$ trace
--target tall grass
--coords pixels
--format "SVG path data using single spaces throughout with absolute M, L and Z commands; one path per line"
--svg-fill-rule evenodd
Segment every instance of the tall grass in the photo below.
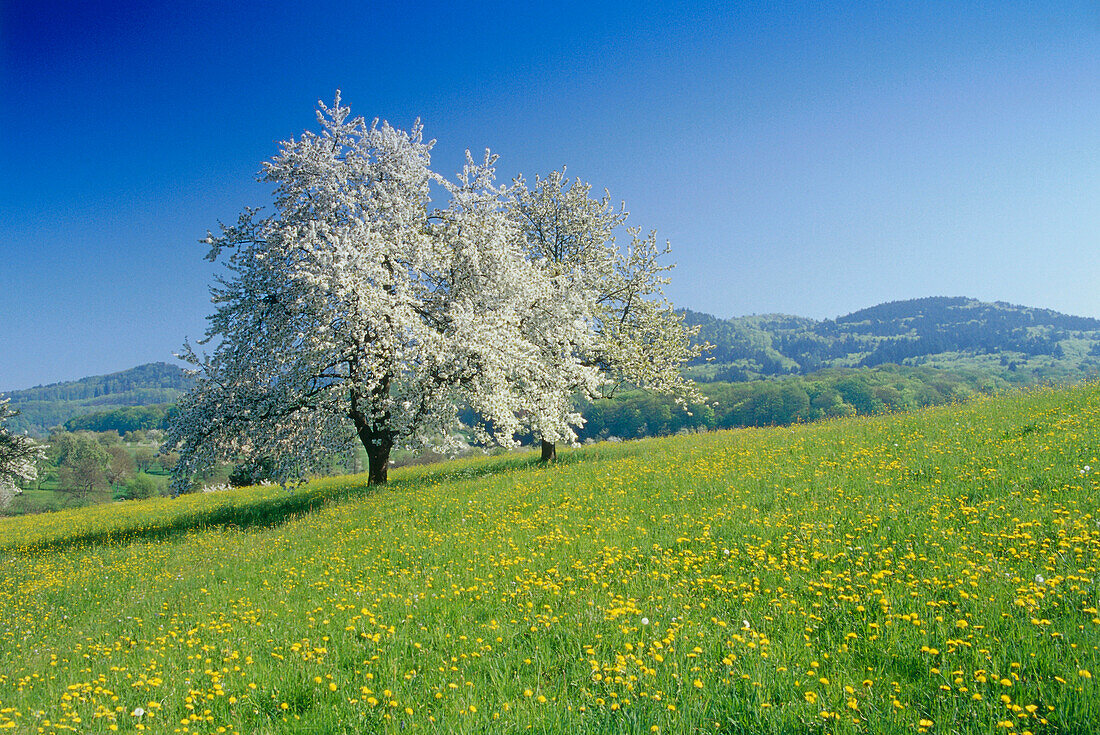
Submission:
M 1100 714 L 1093 672 L 1100 673 L 1097 565 L 1100 554 L 1100 388 L 1089 386 L 1066 390 L 1042 389 L 912 414 L 606 445 L 565 453 L 557 466 L 541 467 L 528 455 L 396 470 L 390 487 L 368 490 L 358 476 L 323 480 L 293 491 L 269 488 L 135 502 L 0 522 L 0 726 L 23 732 L 143 730 L 159 732 L 513 732 L 944 732 L 967 733 L 1092 732 Z

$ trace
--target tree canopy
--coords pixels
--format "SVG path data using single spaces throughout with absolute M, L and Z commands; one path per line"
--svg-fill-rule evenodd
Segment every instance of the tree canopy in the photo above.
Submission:
M 590 325 L 585 341 L 566 344 L 566 363 L 595 369 L 560 381 L 556 411 L 550 416 L 533 412 L 528 415 L 531 429 L 542 438 L 543 460 L 553 458 L 555 441 L 577 439 L 573 428 L 581 423 L 572 401 L 574 393 L 587 400 L 599 397 L 601 388 L 609 387 L 607 394 L 623 383 L 685 398 L 698 396 L 680 374 L 681 365 L 700 354 L 700 347 L 691 345 L 692 330 L 687 330 L 661 291 L 672 265 L 663 265 L 659 259 L 670 251 L 667 244 L 660 248 L 653 232 L 643 237 L 639 228 L 626 228 L 631 243 L 623 253 L 616 243 L 615 230 L 624 227 L 629 216 L 623 204 L 616 208 L 606 190 L 602 198 L 592 199 L 590 184 L 566 178 L 563 169 L 538 178 L 530 189 L 522 176 L 514 182 L 509 212 L 523 234 L 526 256 L 546 273 L 560 302 L 575 302 L 572 316 Z M 551 364 L 563 361 L 559 346 L 541 350 L 542 357 Z M 533 320 L 533 339 L 550 331 L 541 320 Z

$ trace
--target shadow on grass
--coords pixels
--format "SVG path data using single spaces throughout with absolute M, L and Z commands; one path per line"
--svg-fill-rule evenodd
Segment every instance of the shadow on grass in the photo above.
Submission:
M 240 501 L 186 512 L 172 512 L 170 506 L 168 515 L 139 525 L 122 525 L 101 530 L 72 533 L 64 536 L 24 542 L 0 543 L 0 550 L 22 552 L 58 551 L 88 546 L 125 545 L 133 543 L 162 541 L 193 532 L 217 528 L 249 529 L 274 527 L 348 497 L 373 492 L 374 488 L 367 488 L 365 475 L 362 484 L 349 484 L 338 492 L 313 492 L 308 488 L 297 490 L 291 489 L 274 497 L 268 496 L 258 499 L 238 496 L 232 499 Z
M 126 525 L 125 520 L 115 527 L 21 542 L 0 543 L 0 550 L 19 553 L 65 550 L 95 545 L 125 545 L 133 543 L 164 541 L 193 532 L 217 528 L 230 529 L 273 528 L 337 502 L 354 497 L 367 497 L 376 493 L 393 491 L 428 483 L 436 484 L 497 476 L 514 472 L 529 472 L 537 469 L 576 464 L 592 457 L 592 451 L 575 451 L 561 454 L 553 465 L 543 465 L 535 452 L 512 456 L 489 457 L 404 468 L 384 486 L 367 486 L 365 474 L 347 478 L 343 483 L 337 478 L 321 478 L 297 488 L 258 498 L 248 496 L 247 491 L 237 491 L 223 496 L 228 502 L 220 502 L 213 497 L 209 506 L 180 512 L 169 507 L 168 514 L 152 521 L 134 519 L 134 525 Z

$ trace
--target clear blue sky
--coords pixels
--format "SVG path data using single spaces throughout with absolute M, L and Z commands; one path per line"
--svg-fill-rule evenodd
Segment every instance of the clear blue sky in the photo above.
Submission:
M 633 222 L 670 240 L 678 266 L 668 293 L 676 304 L 722 316 L 775 312 L 830 318 L 886 300 L 935 295 L 965 295 L 1100 317 L 1100 12 L 1095 2 L 766 3 L 442 2 L 76 2 L 4 0 L 0 16 L 0 391 L 161 361 L 204 330 L 211 272 L 198 238 L 268 194 L 253 176 L 281 141 L 314 124 L 314 105 L 340 88 L 354 112 L 405 127 L 422 117 L 440 171 L 457 171 L 465 148 L 495 150 L 502 178 L 561 167 L 626 201 Z

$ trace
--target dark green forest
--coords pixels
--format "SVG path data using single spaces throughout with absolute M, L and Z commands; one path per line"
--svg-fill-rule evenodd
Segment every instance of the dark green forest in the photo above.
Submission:
M 113 431 L 121 435 L 133 432 L 157 429 L 165 431 L 175 408 L 175 404 L 156 404 L 147 406 L 133 406 L 94 412 L 73 417 L 64 423 L 64 429 L 69 432 L 89 431 L 94 432 L 104 432 Z

